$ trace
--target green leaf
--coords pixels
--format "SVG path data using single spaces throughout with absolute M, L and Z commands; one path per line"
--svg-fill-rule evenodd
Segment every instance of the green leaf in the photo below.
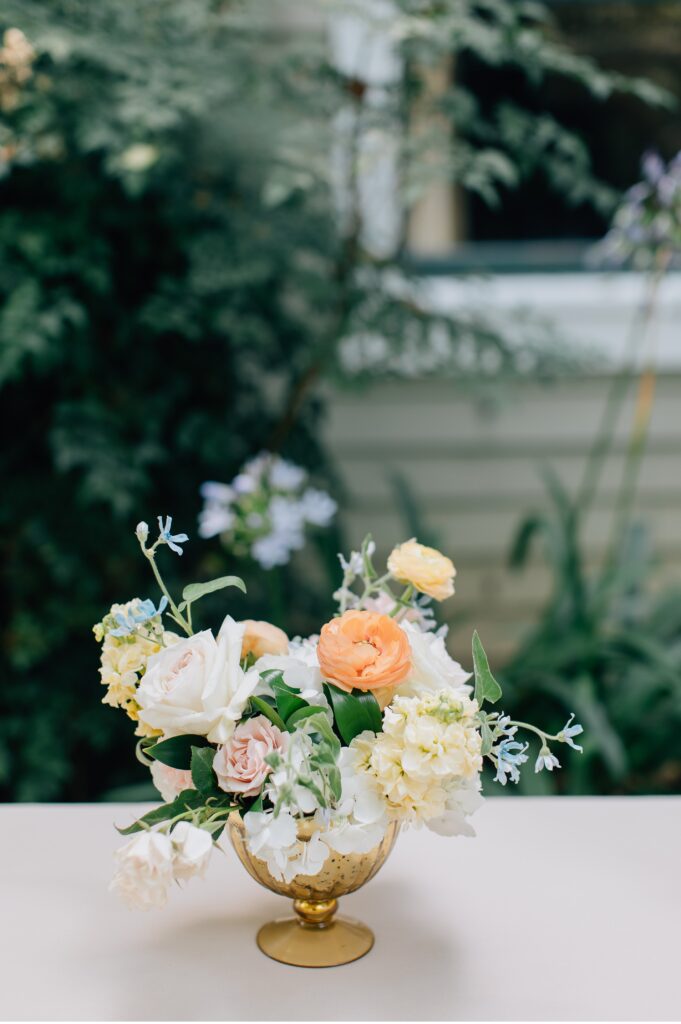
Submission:
M 192 780 L 197 791 L 205 795 L 211 795 L 219 792 L 216 782 L 216 778 L 213 769 L 213 762 L 215 755 L 214 747 L 197 747 L 193 746 L 191 752 L 191 772 Z
M 250 697 L 251 705 L 255 707 L 283 732 L 287 731 L 285 723 L 281 717 L 265 700 L 255 696 Z
M 286 727 L 289 732 L 293 732 L 300 721 L 313 717 L 321 712 L 319 706 L 305 705 L 292 713 L 286 720 Z
M 481 708 L 485 699 L 491 703 L 496 703 L 502 695 L 501 687 L 493 676 L 489 667 L 489 663 L 477 631 L 473 635 L 472 647 L 475 683 L 474 696 Z
M 261 673 L 260 678 L 271 687 L 274 693 L 278 711 L 283 721 L 287 722 L 291 715 L 308 707 L 307 702 L 300 696 L 300 692 L 286 684 L 281 670 L 272 669 Z
M 186 586 L 183 591 L 182 596 L 186 604 L 190 604 L 198 600 L 204 596 L 227 587 L 236 587 L 246 594 L 246 587 L 244 581 L 239 577 L 230 575 L 213 579 L 204 583 L 193 583 Z
M 160 806 L 148 812 L 131 825 L 125 828 L 116 828 L 120 835 L 127 836 L 143 830 L 145 826 L 150 827 L 171 819 L 184 811 L 197 808 L 204 804 L 204 797 L 194 789 L 182 791 L 172 802 Z
M 181 735 L 157 743 L 145 750 L 146 754 L 166 765 L 177 769 L 186 770 L 190 768 L 193 747 L 204 747 L 209 745 L 205 736 Z
M 382 728 L 382 715 L 377 700 L 371 693 L 353 690 L 350 694 L 330 684 L 326 683 L 325 687 L 333 712 L 338 729 L 345 743 L 349 744 L 355 736 L 366 730 L 374 732 L 380 732 Z
M 263 797 L 261 793 L 254 799 L 250 806 L 243 811 L 242 814 L 249 812 L 253 812 L 255 813 L 262 812 L 263 808 Z

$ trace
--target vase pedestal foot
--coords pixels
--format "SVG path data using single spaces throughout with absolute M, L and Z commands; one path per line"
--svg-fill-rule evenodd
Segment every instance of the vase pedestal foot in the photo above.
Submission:
M 360 958 L 370 951 L 374 943 L 373 933 L 366 925 L 352 919 L 334 916 L 337 906 L 337 900 L 315 901 L 295 900 L 294 905 L 296 916 L 275 920 L 264 925 L 257 934 L 257 943 L 262 952 L 273 959 L 286 964 L 303 967 L 331 967 L 351 962 Z

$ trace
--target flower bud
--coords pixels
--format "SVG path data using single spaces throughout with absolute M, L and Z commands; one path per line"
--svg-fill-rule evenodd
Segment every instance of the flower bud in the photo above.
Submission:
M 144 544 L 148 538 L 149 532 L 149 528 L 147 522 L 142 521 L 137 524 L 135 532 L 137 538 L 140 543 Z

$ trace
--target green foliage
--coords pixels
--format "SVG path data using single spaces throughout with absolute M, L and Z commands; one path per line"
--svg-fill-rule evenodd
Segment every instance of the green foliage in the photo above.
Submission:
M 204 736 L 181 735 L 144 747 L 145 754 L 166 765 L 176 769 L 188 770 L 192 762 L 194 750 L 198 748 L 207 746 L 208 742 Z
M 143 779 L 144 769 L 133 761 L 130 722 L 97 703 L 97 649 L 88 631 L 114 601 L 159 596 L 131 534 L 137 520 L 172 513 L 177 528 L 191 533 L 199 508 L 198 487 L 206 479 L 230 479 L 247 457 L 274 447 L 315 473 L 332 474 L 317 440 L 323 407 L 319 380 L 418 366 L 478 379 L 556 365 L 562 355 L 528 344 L 525 351 L 484 320 L 432 314 L 387 271 L 407 275 L 398 258 L 372 255 L 363 242 L 357 171 L 366 132 L 397 139 L 405 206 L 414 201 L 435 173 L 458 180 L 490 200 L 549 158 L 555 182 L 595 199 L 583 155 L 555 123 L 533 136 L 531 115 L 478 109 L 474 95 L 455 87 L 432 101 L 435 113 L 456 123 L 457 138 L 442 130 L 426 144 L 403 132 L 417 103 L 428 102 L 420 72 L 447 54 L 474 53 L 482 62 L 515 64 L 534 82 L 555 71 L 578 78 L 599 95 L 628 84 L 557 48 L 543 29 L 538 5 L 447 1 L 432 6 L 405 0 L 397 4 L 404 73 L 386 89 L 386 103 L 369 106 L 366 85 L 330 65 L 324 32 L 276 31 L 287 5 L 189 0 L 4 0 L 0 28 L 21 28 L 35 51 L 29 75 L 12 95 L 1 82 L 0 277 L 0 468 L 4 497 L 0 511 L 0 558 L 4 615 L 0 649 L 0 798 L 84 800 Z M 201 614 L 209 624 L 226 614 L 271 618 L 294 633 L 311 633 L 331 611 L 331 585 L 319 591 L 295 568 L 263 574 L 247 562 L 237 565 L 249 594 L 202 591 Z M 338 111 L 355 125 L 347 142 L 347 219 L 339 225 L 329 152 L 338 145 Z M 232 570 L 216 544 L 190 544 L 181 563 L 185 578 L 208 579 Z M 390 339 L 387 361 L 369 362 L 349 343 L 375 334 Z M 340 540 L 330 532 L 318 542 L 319 563 L 333 567 Z
M 220 796 L 221 792 L 217 786 L 217 782 L 213 769 L 213 762 L 215 755 L 215 749 L 209 745 L 201 747 L 193 747 L 191 755 L 191 772 L 192 780 L 196 789 L 205 798 L 212 796 Z
M 251 705 L 259 712 L 264 715 L 278 728 L 284 733 L 286 730 L 286 724 L 278 712 L 263 698 L 252 696 L 250 700 Z
M 382 714 L 377 701 L 372 693 L 355 690 L 349 693 L 327 683 L 324 688 L 332 708 L 336 725 L 345 744 L 349 745 L 353 738 L 366 730 L 378 733 L 382 728 Z
M 502 689 L 492 674 L 482 643 L 476 630 L 473 634 L 472 643 L 472 651 L 474 670 L 474 695 L 480 709 L 485 701 L 495 703 L 501 698 Z
M 207 595 L 228 587 L 236 587 L 244 593 L 246 593 L 246 587 L 243 580 L 236 576 L 224 576 L 205 583 L 196 583 L 185 586 L 182 593 L 183 603 L 179 607 L 180 611 Z
M 197 810 L 203 806 L 205 797 L 194 789 L 182 791 L 170 804 L 163 804 L 148 812 L 130 826 L 123 828 L 117 828 L 118 833 L 124 836 L 133 834 L 142 830 L 146 827 L 157 825 L 185 812 Z
M 652 564 L 644 529 L 635 523 L 626 529 L 600 569 L 588 569 L 581 539 L 584 512 L 554 477 L 550 479 L 551 511 L 528 518 L 520 528 L 513 553 L 514 564 L 520 568 L 530 554 L 532 539 L 543 537 L 546 558 L 553 577 L 553 595 L 540 620 L 503 673 L 505 709 L 515 717 L 532 717 L 558 729 L 568 713 L 574 713 L 584 727 L 584 755 L 569 759 L 562 772 L 543 776 L 543 786 L 572 793 L 655 793 L 678 792 L 681 782 L 681 591 L 678 587 L 656 594 L 650 591 L 649 580 Z M 527 774 L 520 783 L 527 785 L 535 781 Z

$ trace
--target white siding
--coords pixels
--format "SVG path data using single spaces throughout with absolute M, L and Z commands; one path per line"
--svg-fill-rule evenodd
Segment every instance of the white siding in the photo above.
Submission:
M 419 505 L 422 517 L 458 566 L 457 596 L 443 607 L 450 616 L 469 620 L 455 627 L 454 638 L 467 643 L 473 621 L 498 659 L 509 653 L 547 595 L 548 577 L 539 557 L 522 573 L 510 573 L 505 566 L 512 537 L 524 514 L 547 503 L 539 469 L 548 463 L 571 490 L 580 480 L 585 458 L 600 421 L 609 379 L 592 377 L 545 384 L 534 382 L 513 384 L 505 393 L 505 404 L 497 409 L 483 406 L 452 381 L 385 382 L 359 394 L 335 394 L 325 433 L 346 490 L 341 517 L 354 544 L 371 530 L 384 554 L 408 529 L 396 507 L 391 477 L 396 471 L 406 479 Z M 648 452 L 642 470 L 638 507 L 650 523 L 660 564 L 658 580 L 681 575 L 681 375 L 668 373 L 658 381 Z M 603 487 L 588 522 L 586 545 L 590 559 L 597 560 L 607 544 L 634 402 L 631 395 L 619 425 L 614 453 L 608 461 Z

